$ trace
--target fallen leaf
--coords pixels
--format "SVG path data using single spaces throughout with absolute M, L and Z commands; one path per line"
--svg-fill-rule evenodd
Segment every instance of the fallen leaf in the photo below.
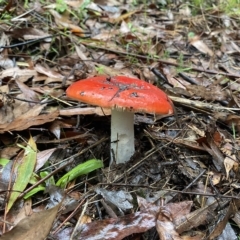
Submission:
M 37 158 L 36 165 L 34 170 L 35 172 L 39 170 L 49 159 L 50 157 L 56 149 L 57 148 L 53 148 L 51 149 L 44 150 L 42 151 L 37 153 Z
M 141 233 L 146 231 L 152 228 L 156 225 L 156 219 L 160 210 L 163 207 L 148 202 L 144 199 L 138 196 L 138 201 L 140 209 L 141 210 L 133 214 L 129 214 L 125 216 L 117 218 L 118 219 L 112 218 L 80 225 L 78 231 L 74 239 L 88 240 L 86 239 L 103 240 L 101 239 L 110 240 L 121 240 L 126 237 L 134 233 Z M 184 202 L 167 204 L 164 206 L 164 210 L 169 211 L 174 218 L 179 218 L 182 214 L 187 213 L 190 211 L 192 203 L 193 202 L 189 201 Z M 94 231 L 91 230 L 94 229 Z
M 29 182 L 29 181 L 34 170 L 35 164 L 36 163 L 37 149 L 36 145 L 32 137 L 31 136 L 26 147 L 24 147 L 24 153 L 23 157 L 19 159 L 19 158 L 16 159 L 13 165 L 13 170 L 15 177 L 13 185 L 11 191 L 6 210 L 8 212 L 11 208 L 18 197 L 21 193 L 26 187 Z
M 32 90 L 26 85 L 22 82 L 16 79 L 15 81 L 22 92 L 26 100 L 37 102 L 39 102 L 39 97 L 37 93 Z M 32 106 L 36 105 L 36 103 L 30 103 L 31 107 Z
M 36 64 L 35 66 L 35 70 L 40 73 L 45 75 L 51 78 L 55 78 L 63 80 L 62 79 L 63 77 L 64 76 L 59 73 L 55 71 L 48 68 L 46 68 L 39 64 Z
M 34 213 L 30 216 L 25 218 L 18 223 L 12 230 L 6 233 L 1 236 L 1 240 L 45 240 L 49 233 L 53 223 L 56 218 L 57 213 L 59 208 L 61 205 L 61 203 L 59 204 L 53 208 L 36 213 Z
M 72 32 L 80 34 L 80 36 L 84 36 L 84 31 L 79 27 L 70 22 L 71 21 L 63 17 L 56 11 L 52 9 L 49 10 L 49 11 L 54 17 L 56 24 L 62 27 L 62 28 L 66 28 L 71 30 Z
M 39 29 L 35 28 L 28 27 L 26 28 L 17 28 L 13 29 L 10 33 L 13 38 L 23 39 L 28 40 L 33 39 L 37 39 L 49 36 L 51 36 L 51 35 Z M 50 37 L 43 40 L 46 42 L 51 42 L 52 39 Z
M 212 50 L 200 39 L 200 36 L 192 36 L 194 37 L 189 36 L 189 40 L 191 45 L 193 46 L 199 51 L 205 54 L 208 54 L 209 56 L 213 56 L 214 54 Z
M 37 126 L 43 124 L 47 122 L 51 122 L 56 119 L 56 118 L 59 114 L 59 112 L 58 111 L 54 111 L 47 114 L 39 114 L 43 108 L 45 106 L 43 105 L 36 105 L 26 113 L 23 115 L 15 119 L 14 120 L 14 121 L 8 124 L 1 124 L 0 127 L 0 133 L 3 133 L 7 131 L 18 131 L 26 129 L 32 126 Z
M 192 97 L 199 97 L 206 100 L 211 101 L 223 101 L 227 99 L 228 97 L 226 91 L 225 91 L 218 85 L 212 85 L 207 87 L 199 85 L 186 85 L 186 88 Z
M 37 72 L 36 70 L 24 69 L 20 69 L 17 67 L 13 67 L 15 68 L 10 68 L 2 71 L 0 74 L 0 75 L 2 79 L 5 78 L 9 77 L 15 79 L 17 79 L 22 82 L 26 82 L 29 78 L 37 76 Z

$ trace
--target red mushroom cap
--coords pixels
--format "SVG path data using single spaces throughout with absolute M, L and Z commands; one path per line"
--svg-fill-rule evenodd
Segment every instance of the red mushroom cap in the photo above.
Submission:
M 73 99 L 77 100 L 93 105 L 97 105 L 106 108 L 113 108 L 125 110 L 133 112 L 143 112 L 155 114 L 173 114 L 173 105 L 171 101 L 168 97 L 163 91 L 156 87 L 142 80 L 137 79 L 124 76 L 111 77 L 105 76 L 99 76 L 95 77 L 78 81 L 69 86 L 66 92 L 67 96 Z

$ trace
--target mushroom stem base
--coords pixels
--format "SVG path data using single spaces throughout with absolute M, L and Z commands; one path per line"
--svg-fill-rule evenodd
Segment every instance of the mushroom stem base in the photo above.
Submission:
M 124 163 L 130 160 L 135 151 L 134 140 L 134 113 L 125 111 L 119 111 L 114 109 L 113 111 L 112 109 L 111 122 L 111 164 L 115 159 L 117 164 Z

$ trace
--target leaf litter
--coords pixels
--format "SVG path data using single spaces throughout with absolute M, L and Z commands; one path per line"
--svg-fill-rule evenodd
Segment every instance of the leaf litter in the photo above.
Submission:
M 1 234 L 3 239 L 57 239 L 185 239 L 237 239 L 239 235 L 239 163 L 240 157 L 239 82 L 240 76 L 239 41 L 239 7 L 231 6 L 235 2 L 203 3 L 198 7 L 194 1 L 188 3 L 181 1 L 168 4 L 164 1 L 143 4 L 139 1 L 124 2 L 111 0 L 107 2 L 99 1 L 57 1 L 53 3 L 20 1 L 15 7 L 11 0 L 7 5 L 0 3 L 2 15 L 0 45 L 0 136 L 1 193 L 2 215 Z M 109 165 L 110 153 L 110 110 L 73 101 L 65 96 L 65 90 L 72 82 L 98 75 L 116 76 L 121 75 L 140 78 L 157 86 L 165 91 L 175 104 L 176 116 L 156 116 L 136 114 L 134 119 L 136 135 L 135 142 L 137 151 L 126 165 Z M 15 222 L 13 215 L 22 220 Z

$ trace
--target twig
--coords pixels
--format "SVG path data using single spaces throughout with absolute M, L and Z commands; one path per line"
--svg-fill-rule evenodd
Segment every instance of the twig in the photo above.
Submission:
M 221 111 L 223 110 L 228 111 L 233 113 L 233 111 L 240 111 L 240 108 L 230 108 L 222 106 L 220 106 L 213 104 L 206 103 L 198 101 L 182 98 L 173 96 L 169 96 L 171 99 L 172 100 L 175 102 L 187 105 L 198 108 L 203 109 L 214 111 Z

